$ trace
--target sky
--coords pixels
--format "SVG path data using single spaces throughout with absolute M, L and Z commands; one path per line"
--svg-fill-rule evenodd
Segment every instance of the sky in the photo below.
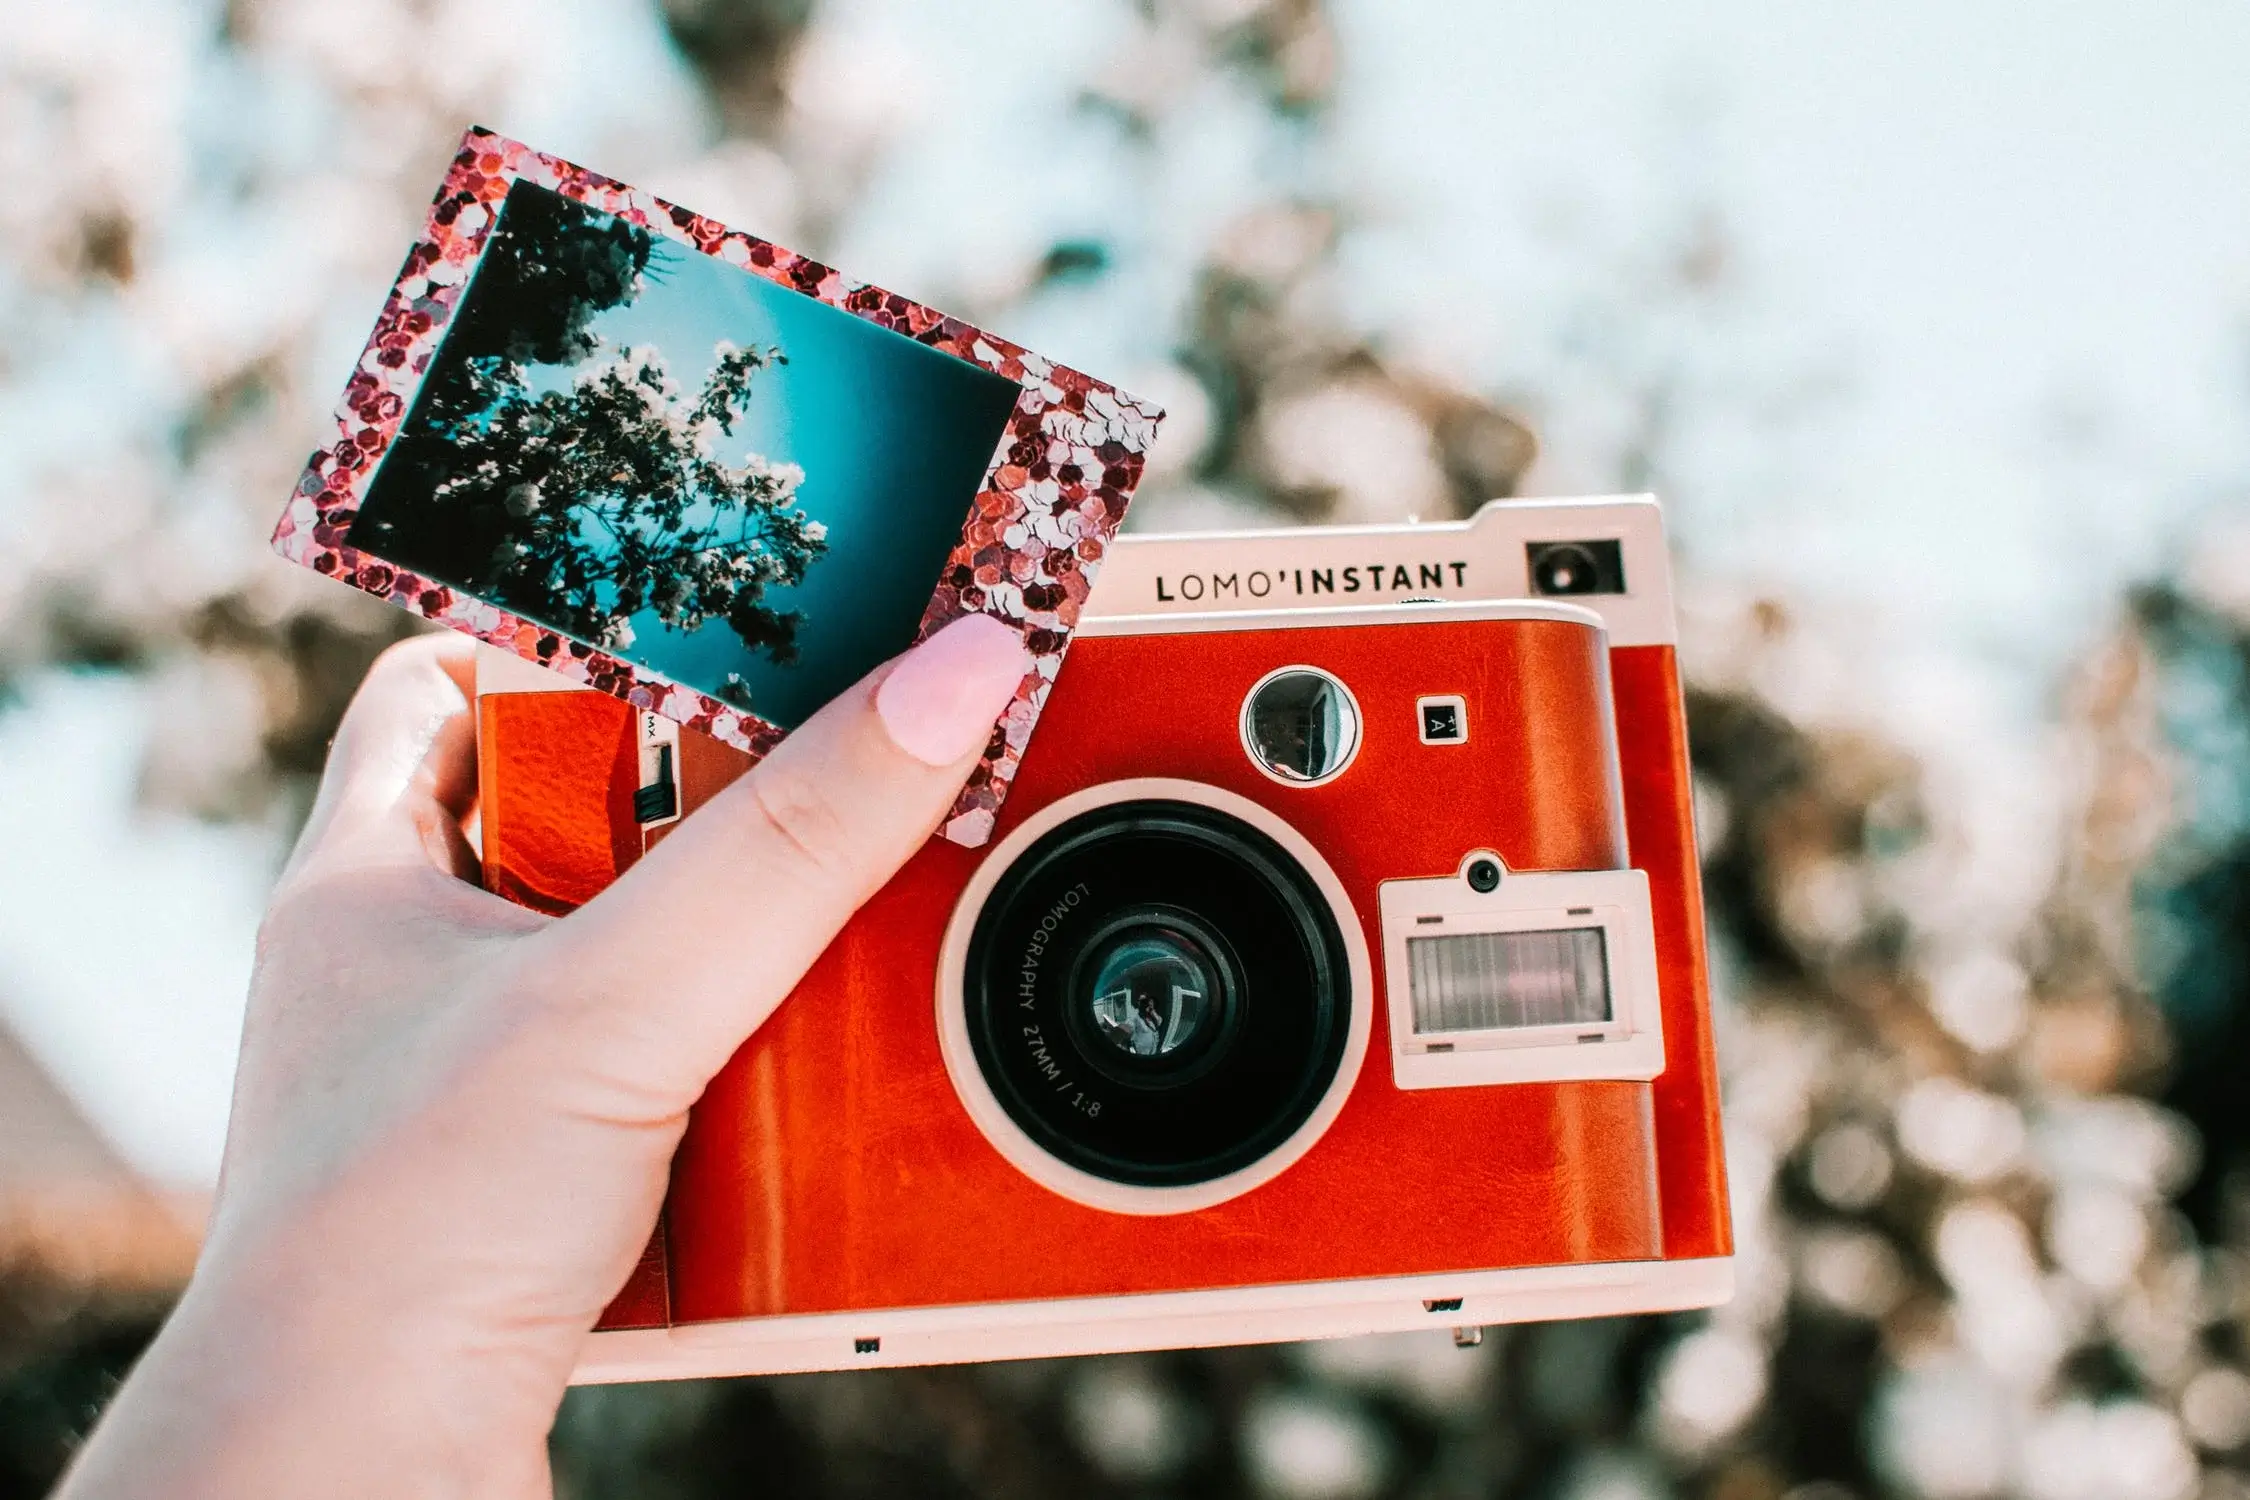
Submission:
M 1707 455 L 1678 520 L 1705 566 L 1782 577 L 1928 616 L 1932 629 L 2035 670 L 2083 644 L 2117 584 L 2168 559 L 2187 519 L 2250 479 L 2250 193 L 2250 92 L 2242 87 L 2250 8 L 2204 0 L 2136 5 L 1744 3 L 1665 7 L 1590 0 L 1561 16 L 1522 5 L 1355 8 L 1353 157 L 1386 183 L 1391 217 L 1374 258 L 1398 270 L 1383 299 L 1474 368 L 1529 385 L 1553 356 L 1552 311 L 1585 292 L 1584 251 L 1630 241 L 1634 216 L 1699 199 L 1719 206 L 1740 241 L 1742 305 L 1711 329 L 1714 366 L 1833 369 L 1842 387 L 1808 451 L 1763 477 L 1741 452 Z M 1565 489 L 1575 477 L 1566 458 L 1544 480 Z
M 150 722 L 136 685 L 122 678 L 54 676 L 33 683 L 20 703 L 0 717 L 0 905 L 0 1015 L 128 1159 L 173 1187 L 208 1187 L 217 1170 L 257 922 L 272 874 L 273 846 L 260 830 L 141 817 L 133 806 L 137 772 Z
M 1884 614 L 1894 630 L 1999 663 L 2032 709 L 2055 670 L 2091 637 L 2117 587 L 2174 557 L 2195 518 L 2250 489 L 2250 94 L 2240 84 L 2250 9 L 2204 0 L 2138 6 L 1727 1 L 1685 8 L 1607 0 L 1566 7 L 1341 0 L 1344 68 L 1331 159 L 1315 166 L 1258 147 L 1239 112 L 1218 99 L 1189 105 L 1192 137 L 1123 214 L 1094 187 L 1065 181 L 1033 207 L 962 226 L 995 255 L 1094 225 L 1146 245 L 1203 241 L 1249 179 L 1340 187 L 1357 216 L 1346 252 L 1352 312 L 1419 357 L 1525 399 L 1547 448 L 1530 490 L 1566 495 L 1606 487 L 1618 374 L 1676 367 L 1708 394 L 1700 442 L 1679 456 L 1666 499 L 1691 562 Z M 957 246 L 930 242 L 928 196 L 975 193 L 980 166 L 1069 96 L 1103 32 L 1016 27 L 1003 0 L 920 9 L 862 0 L 852 7 L 927 79 L 947 75 L 938 58 L 987 59 L 1012 79 L 981 108 L 946 109 L 888 162 L 885 193 L 857 222 L 838 258 L 910 285 L 946 280 Z M 1736 288 L 1692 317 L 1647 296 L 1645 260 L 1684 219 L 1708 210 L 1726 227 Z M 1162 352 L 1135 341 L 1163 328 L 1060 308 L 1002 332 L 1121 380 Z M 1094 136 L 1063 131 L 1055 155 L 1098 160 Z M 1608 359 L 1585 351 L 1589 327 L 1621 325 Z M 1125 293 L 1162 300 L 1182 288 L 1158 282 Z
M 1347 310 L 1432 362 L 1524 396 L 1547 444 L 1532 489 L 1565 494 L 1605 484 L 1625 376 L 1677 370 L 1700 395 L 1699 441 L 1671 456 L 1668 496 L 1681 548 L 1699 577 L 1762 584 L 1867 625 L 1856 638 L 1904 674 L 1942 660 L 1950 684 L 1935 713 L 2030 725 L 2050 708 L 2058 673 L 2109 617 L 2119 587 L 2183 553 L 2206 513 L 2241 502 L 2250 470 L 2250 191 L 2250 9 L 2220 0 L 2150 0 L 2142 5 L 1714 0 L 1692 8 L 1598 0 L 1570 6 L 1343 0 L 1345 71 L 1331 153 L 1314 164 L 1273 154 L 1225 100 L 1191 101 L 1187 138 L 1157 172 L 1133 178 L 1066 106 L 1118 24 L 1103 6 L 1031 8 L 1001 0 L 830 0 L 859 69 L 850 106 L 894 132 L 863 206 L 841 227 L 834 259 L 855 274 L 935 302 L 1053 235 L 1104 229 L 1124 246 L 1117 296 L 1153 308 L 1180 294 L 1139 251 L 1202 242 L 1248 181 L 1328 176 L 1357 203 Z M 0 1009 L 135 1160 L 172 1182 L 209 1181 L 223 1130 L 226 1071 L 269 850 L 241 839 L 129 816 L 137 688 L 61 683 L 0 719 L 0 832 L 20 854 L 0 864 Z M 622 0 L 570 0 L 544 9 L 521 77 L 486 123 L 663 192 L 690 105 L 648 7 Z M 1125 385 L 1161 360 L 1167 319 L 1057 299 L 997 330 Z M 1725 226 L 1734 288 L 1712 305 L 1682 309 L 1649 289 L 1650 248 L 1705 211 Z M 338 315 L 337 386 L 379 290 Z M 588 87 L 593 57 L 639 70 L 636 89 Z M 86 914 L 123 910 L 130 941 L 94 941 Z

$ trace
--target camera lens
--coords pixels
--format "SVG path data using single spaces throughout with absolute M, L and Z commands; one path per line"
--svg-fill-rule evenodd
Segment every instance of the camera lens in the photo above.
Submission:
M 1064 823 L 1030 846 L 997 881 L 975 920 L 961 978 L 971 1050 L 1000 1107 L 1045 1151 L 1078 1169 L 1122 1183 L 1167 1187 L 1208 1181 L 1252 1164 L 1286 1141 L 1313 1112 L 1341 1064 L 1351 1017 L 1350 963 L 1337 920 L 1310 874 L 1264 833 L 1237 817 L 1191 803 L 1150 800 L 1100 807 Z
M 1466 872 L 1467 882 L 1474 891 L 1483 894 L 1493 892 L 1500 883 L 1503 874 L 1498 864 L 1489 859 L 1479 859 L 1470 863 Z
M 1136 917 L 1122 923 L 1116 933 L 1092 943 L 1079 968 L 1086 978 L 1074 984 L 1073 1002 L 1090 1024 L 1090 1032 L 1122 1058 L 1141 1064 L 1171 1060 L 1192 1051 L 1216 1029 L 1216 1017 L 1228 999 L 1218 964 L 1205 947 L 1174 922 Z

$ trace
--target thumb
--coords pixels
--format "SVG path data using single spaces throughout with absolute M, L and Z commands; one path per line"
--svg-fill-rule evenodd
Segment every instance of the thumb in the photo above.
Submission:
M 580 993 L 603 1005 L 608 997 L 645 1012 L 661 1078 L 642 1080 L 662 1092 L 684 1091 L 684 1106 L 784 998 L 857 908 L 921 846 L 950 806 L 1033 663 L 1016 627 L 982 614 L 960 618 L 832 701 L 723 793 L 686 820 L 603 894 L 542 934 Z
M 353 867 L 425 864 L 473 880 L 476 861 L 460 827 L 475 801 L 476 784 L 473 702 L 473 642 L 449 632 L 437 632 L 396 643 L 377 657 L 347 710 L 333 744 L 313 808 L 282 878 L 284 883 L 304 869 L 340 862 Z

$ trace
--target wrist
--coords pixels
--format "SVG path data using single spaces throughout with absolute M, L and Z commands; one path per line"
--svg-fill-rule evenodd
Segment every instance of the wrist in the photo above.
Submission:
M 126 1384 L 61 1494 L 190 1496 L 276 1493 L 546 1496 L 551 1493 L 545 1451 L 546 1423 L 560 1392 L 537 1392 L 463 1330 L 449 1332 L 304 1246 L 273 1242 L 257 1250 L 215 1243 L 200 1264 L 174 1315 Z

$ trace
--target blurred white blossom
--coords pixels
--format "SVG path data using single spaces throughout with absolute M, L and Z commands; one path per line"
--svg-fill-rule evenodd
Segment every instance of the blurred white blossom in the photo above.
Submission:
M 1382 1431 L 1360 1411 L 1335 1400 L 1277 1391 L 1255 1400 L 1244 1416 L 1243 1444 L 1253 1483 L 1263 1492 L 1283 1500 L 1347 1500 L 1374 1493 L 1383 1483 L 1390 1458 Z
M 1154 1481 L 1174 1471 L 1189 1453 L 1194 1426 L 1178 1395 L 1136 1364 L 1089 1365 L 1068 1386 L 1067 1415 L 1075 1439 L 1106 1471 L 1128 1482 Z
M 1691 1457 L 1701 1455 L 1736 1432 L 1758 1408 L 1766 1393 L 1767 1375 L 1764 1348 L 1741 1331 L 1721 1324 L 1704 1327 L 1682 1339 L 1667 1352 L 1655 1375 L 1652 1390 L 1652 1419 L 1657 1440 L 1672 1451 Z
M 1989 1375 L 1970 1362 L 1956 1357 L 1933 1360 L 1892 1375 L 1879 1397 L 1874 1411 L 1873 1456 L 1886 1477 L 1910 1493 L 1932 1500 L 1978 1500 L 1998 1494 L 2009 1479 L 2014 1465 L 2019 1410 Z
M 1899 1143 L 1907 1155 L 1928 1168 L 1974 1185 L 1991 1181 L 2015 1166 L 2025 1145 L 2026 1129 L 2021 1109 L 2012 1101 L 1941 1076 L 1916 1081 L 1898 1103 L 1897 1127 Z
M 2025 1439 L 2022 1461 L 2022 1487 L 2029 1500 L 2188 1500 L 2199 1488 L 2200 1469 L 2172 1416 L 2146 1403 L 2124 1401 L 2098 1404 L 2068 1400 L 2040 1418 Z

